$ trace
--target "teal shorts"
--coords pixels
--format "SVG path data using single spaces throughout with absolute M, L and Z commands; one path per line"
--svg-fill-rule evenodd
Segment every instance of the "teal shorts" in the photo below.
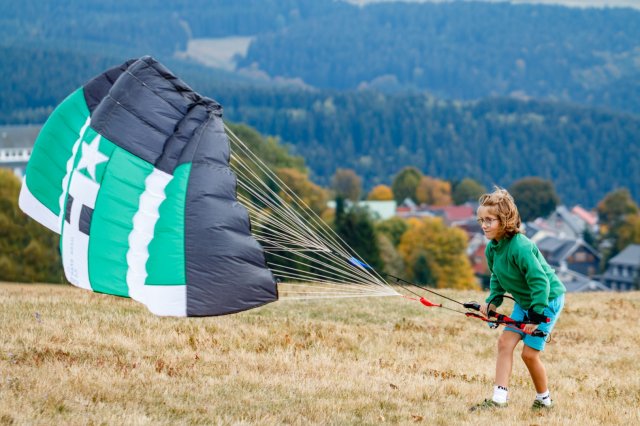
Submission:
M 539 351 L 543 351 L 548 338 L 555 325 L 560 314 L 564 306 L 564 294 L 563 294 L 549 301 L 549 305 L 544 310 L 543 314 L 552 320 L 548 323 L 542 323 L 538 326 L 538 330 L 541 330 L 547 333 L 547 337 L 536 337 L 526 334 L 520 330 L 510 327 L 505 327 L 505 331 L 510 331 L 520 334 L 523 339 L 524 344 Z M 517 302 L 515 304 L 513 310 L 510 316 L 513 320 L 518 321 L 524 320 L 526 313 Z

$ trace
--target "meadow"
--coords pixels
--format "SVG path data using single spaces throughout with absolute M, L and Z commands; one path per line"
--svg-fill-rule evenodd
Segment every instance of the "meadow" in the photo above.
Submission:
M 495 345 L 499 333 L 480 321 L 436 308 L 424 308 L 418 303 L 398 297 L 305 301 L 281 301 L 240 314 L 206 318 L 160 318 L 149 313 L 145 307 L 131 300 L 96 294 L 64 285 L 0 284 L 0 425 L 98 425 L 193 425 L 204 424 L 259 425 L 306 424 L 341 425 L 361 424 L 498 425 L 640 425 L 640 327 L 637 320 L 640 309 L 640 292 L 568 294 L 564 313 L 543 356 L 556 405 L 550 412 L 532 412 L 530 408 L 535 392 L 517 350 L 510 390 L 510 405 L 506 409 L 469 413 L 469 407 L 491 395 L 494 369 Z M 482 292 L 443 291 L 446 295 L 462 300 L 483 300 Z

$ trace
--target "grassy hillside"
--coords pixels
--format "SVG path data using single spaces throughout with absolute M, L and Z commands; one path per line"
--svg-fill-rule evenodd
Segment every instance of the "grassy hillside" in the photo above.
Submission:
M 249 312 L 215 318 L 181 319 L 155 317 L 131 300 L 90 293 L 67 286 L 0 284 L 0 424 L 383 424 L 482 424 L 623 425 L 639 423 L 640 387 L 637 371 L 640 342 L 636 318 L 640 303 L 640 293 L 568 294 L 566 310 L 544 356 L 557 405 L 552 413 L 534 414 L 528 409 L 535 394 L 522 361 L 516 359 L 509 409 L 470 415 L 468 407 L 488 396 L 492 385 L 497 332 L 476 321 L 443 311 L 429 310 L 400 298 L 360 299 L 340 301 L 280 302 Z M 482 298 L 481 293 L 446 293 L 465 300 Z

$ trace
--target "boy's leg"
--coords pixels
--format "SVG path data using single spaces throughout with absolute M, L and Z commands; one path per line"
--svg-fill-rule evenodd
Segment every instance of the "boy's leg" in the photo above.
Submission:
M 508 399 L 508 385 L 512 369 L 513 359 L 513 352 L 516 346 L 522 338 L 518 333 L 505 329 L 498 340 L 498 353 L 496 363 L 496 374 L 493 399 L 485 399 L 482 403 L 474 405 L 470 409 L 471 412 L 478 410 L 490 409 L 498 407 L 506 407 Z
M 547 392 L 547 377 L 546 370 L 540 358 L 541 351 L 545 349 L 546 337 L 535 337 L 527 334 L 524 338 L 524 345 L 522 353 L 522 358 L 530 373 L 536 389 L 538 393 Z M 551 333 L 564 306 L 564 294 L 548 302 L 549 306 L 545 307 L 544 314 L 551 319 L 549 323 L 543 323 L 538 326 L 538 330 L 543 331 L 548 334 Z
M 507 389 L 512 370 L 513 360 L 513 351 L 522 338 L 519 334 L 506 329 L 505 328 L 498 341 L 498 354 L 496 362 L 496 371 L 495 382 L 496 386 L 501 386 Z
M 536 409 L 552 406 L 548 386 L 548 381 L 545 367 L 541 360 L 541 352 L 545 347 L 546 339 L 541 337 L 534 337 L 527 334 L 524 338 L 524 345 L 522 353 L 522 359 L 527 367 L 535 387 L 537 393 L 533 408 Z M 544 314 L 552 320 L 548 323 L 539 324 L 538 329 L 547 333 L 551 333 L 564 306 L 564 294 L 550 301 L 548 306 L 544 309 Z
M 548 391 L 548 384 L 546 370 L 540 358 L 540 351 L 537 350 L 525 345 L 522 352 L 522 358 L 525 364 L 528 369 L 534 384 L 535 389 L 539 394 Z

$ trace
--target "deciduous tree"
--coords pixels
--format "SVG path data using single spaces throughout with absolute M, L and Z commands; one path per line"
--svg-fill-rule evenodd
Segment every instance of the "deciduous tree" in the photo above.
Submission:
M 328 194 L 326 190 L 310 181 L 306 174 L 296 169 L 288 168 L 281 168 L 276 171 L 278 176 L 283 182 L 287 186 L 312 210 L 320 216 L 326 208 L 327 209 Z M 289 196 L 285 194 L 280 194 L 287 203 L 292 201 Z
M 560 200 L 555 190 L 553 183 L 538 177 L 527 177 L 517 181 L 508 189 L 515 201 L 519 211 L 522 221 L 524 222 L 533 220 L 539 217 L 545 217 L 554 211 Z
M 473 179 L 469 178 L 465 178 L 453 186 L 452 195 L 453 201 L 456 205 L 460 205 L 470 201 L 477 201 L 482 194 L 487 192 L 486 187 Z
M 630 244 L 640 244 L 640 215 L 636 214 L 627 216 L 617 230 L 616 247 L 618 251 L 621 251 Z
M 389 201 L 394 199 L 393 192 L 389 186 L 385 185 L 377 185 L 368 193 L 367 199 L 373 201 Z
M 451 185 L 449 182 L 428 176 L 422 176 L 416 189 L 416 200 L 420 203 L 436 206 L 447 206 L 452 204 L 451 191 Z
M 375 225 L 377 233 L 381 234 L 385 234 L 390 240 L 394 246 L 398 246 L 400 242 L 401 238 L 404 233 L 409 227 L 408 223 L 404 219 L 397 217 L 392 217 L 382 221 L 380 221 Z
M 344 169 L 338 168 L 332 178 L 331 183 L 331 187 L 337 196 L 356 202 L 359 200 L 362 187 L 362 179 L 351 169 Z
M 603 228 L 604 232 L 611 232 L 615 233 L 618 226 L 620 226 L 628 215 L 638 214 L 639 209 L 626 188 L 621 188 L 609 193 L 598 203 L 597 208 L 600 224 Z
M 377 238 L 380 254 L 380 258 L 383 264 L 383 271 L 392 275 L 401 277 L 405 271 L 403 259 L 387 235 L 382 233 L 377 233 Z
M 407 276 L 416 279 L 418 275 L 425 274 L 425 260 L 430 274 L 433 278 L 434 286 L 440 288 L 479 288 L 474 276 L 470 263 L 466 255 L 467 236 L 460 228 L 447 228 L 441 218 L 426 218 L 422 220 L 410 220 L 408 230 L 403 234 L 398 250 L 404 259 Z

